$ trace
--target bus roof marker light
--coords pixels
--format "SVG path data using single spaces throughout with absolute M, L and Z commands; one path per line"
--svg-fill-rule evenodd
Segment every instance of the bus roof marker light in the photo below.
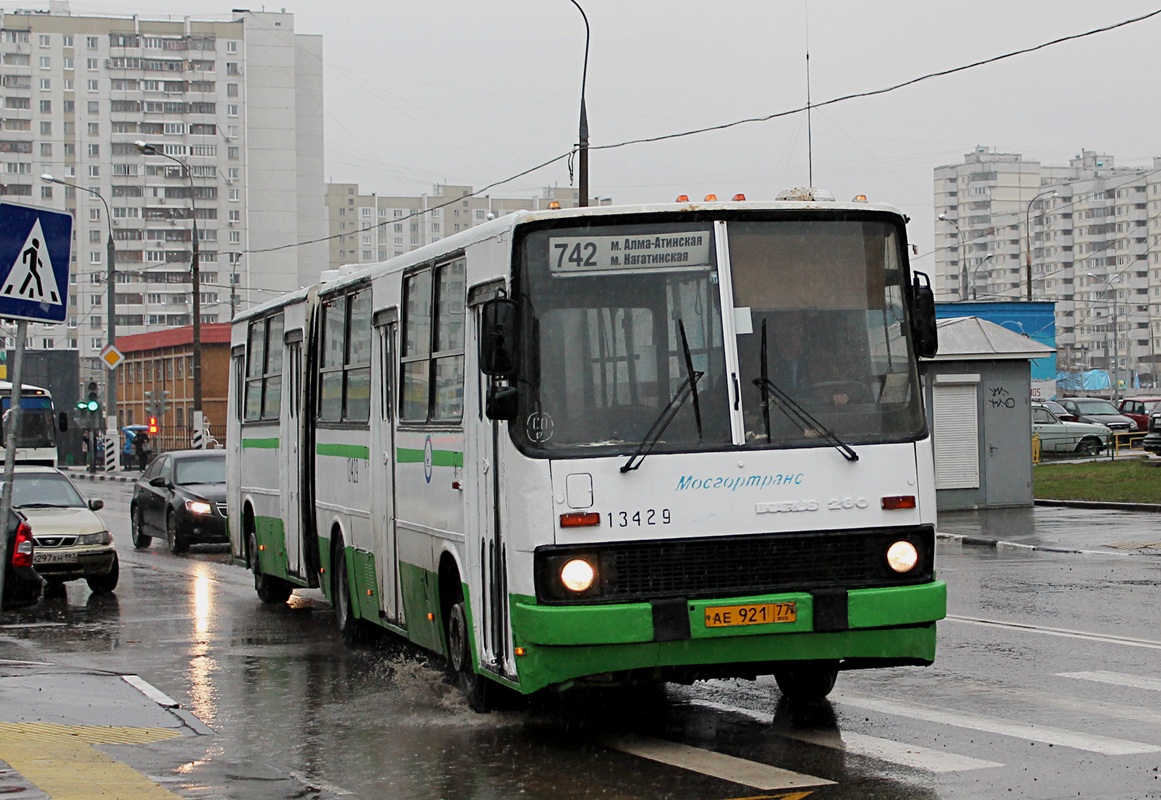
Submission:
M 861 203 L 867 203 L 869 198 L 864 194 L 857 194 L 852 198 L 852 202 Z
M 895 510 L 914 509 L 918 506 L 915 495 L 903 495 L 901 496 L 885 496 L 881 498 L 881 508 L 884 510 Z
M 552 210 L 560 210 L 561 206 L 560 202 L 556 200 L 553 200 L 548 203 L 547 209 Z
M 746 197 L 744 193 L 736 193 L 731 200 L 736 201 L 745 201 Z
M 689 202 L 689 198 L 687 194 L 682 194 L 677 196 L 675 202 L 681 203 L 685 203 Z
M 897 573 L 905 573 L 911 571 L 918 564 L 919 558 L 917 549 L 913 543 L 905 540 L 898 540 L 889 547 L 886 555 L 888 566 Z
M 705 202 L 713 202 L 718 200 L 717 195 L 713 193 L 705 195 Z

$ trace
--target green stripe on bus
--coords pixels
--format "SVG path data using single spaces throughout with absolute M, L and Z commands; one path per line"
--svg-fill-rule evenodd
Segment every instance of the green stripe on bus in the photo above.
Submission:
M 242 438 L 242 449 L 278 449 L 280 445 L 280 440 L 276 437 L 271 438 Z
M 457 451 L 432 450 L 432 466 L 447 467 L 464 467 L 464 453 Z M 396 459 L 398 463 L 423 463 L 425 459 L 425 450 L 419 449 L 397 448 Z
M 365 460 L 370 460 L 370 447 L 359 445 L 333 444 L 316 444 L 316 453 L 321 456 L 329 456 Z

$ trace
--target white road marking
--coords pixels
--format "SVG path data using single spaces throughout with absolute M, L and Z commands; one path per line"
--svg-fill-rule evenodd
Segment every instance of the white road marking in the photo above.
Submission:
M 1058 676 L 1107 684 L 1154 691 L 1161 691 L 1161 679 L 1144 677 L 1105 671 L 1089 671 L 1084 672 L 1058 673 Z
M 1143 743 L 1092 734 L 1085 734 L 1053 727 L 949 711 L 893 700 L 856 697 L 836 694 L 833 698 L 836 702 L 866 710 L 951 726 L 1066 747 L 1107 755 L 1125 755 L 1161 752 L 1161 747 Z
M 1005 764 L 955 754 L 915 745 L 847 731 L 829 730 L 791 730 L 773 729 L 773 733 L 781 737 L 804 742 L 848 753 L 877 759 L 930 772 L 941 773 L 1000 767 Z M 726 712 L 742 714 L 764 724 L 770 725 L 774 719 L 773 715 L 708 701 L 692 700 L 691 704 Z
M 1052 636 L 1071 638 L 1100 643 L 1161 650 L 1161 641 L 1126 637 L 1121 637 L 1057 628 L 976 618 L 948 615 L 945 620 L 949 621 L 988 627 L 1002 628 L 1016 631 L 1036 633 Z
M 832 781 L 703 749 L 649 737 L 630 735 L 602 737 L 597 741 L 605 747 L 632 755 L 734 783 L 742 784 L 766 791 L 836 784 Z

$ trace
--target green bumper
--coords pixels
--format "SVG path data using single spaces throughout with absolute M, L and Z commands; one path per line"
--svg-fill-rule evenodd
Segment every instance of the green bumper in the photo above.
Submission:
M 918 586 L 855 590 L 847 594 L 845 630 L 816 631 L 814 597 L 806 592 L 688 602 L 689 636 L 678 640 L 658 641 L 652 603 L 582 606 L 539 606 L 532 597 L 513 596 L 511 610 L 514 643 L 524 651 L 517 659 L 520 689 L 525 693 L 588 676 L 618 671 L 822 659 L 857 659 L 864 662 L 933 662 L 935 654 L 935 622 L 946 616 L 946 583 L 937 581 Z M 706 609 L 710 607 L 795 602 L 797 613 L 796 621 L 728 627 L 706 627 Z

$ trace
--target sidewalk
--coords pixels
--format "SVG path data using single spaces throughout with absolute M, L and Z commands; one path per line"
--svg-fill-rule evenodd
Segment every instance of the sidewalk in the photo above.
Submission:
M 1148 555 L 1161 556 L 1161 509 L 1135 504 L 1093 503 L 1061 503 L 1039 500 L 1034 507 L 940 513 L 937 528 L 939 538 L 959 542 L 966 546 L 1005 547 L 1056 552 Z

